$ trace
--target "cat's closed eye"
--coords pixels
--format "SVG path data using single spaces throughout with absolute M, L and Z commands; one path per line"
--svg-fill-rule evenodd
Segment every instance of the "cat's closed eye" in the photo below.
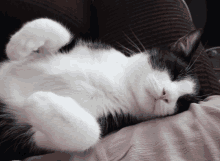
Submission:
M 165 96 L 166 94 L 166 92 L 164 88 L 163 89 L 162 95 Z

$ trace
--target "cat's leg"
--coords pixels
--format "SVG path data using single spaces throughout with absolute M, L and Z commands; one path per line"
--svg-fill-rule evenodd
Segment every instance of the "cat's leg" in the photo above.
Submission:
M 9 59 L 14 60 L 19 60 L 29 55 L 34 51 L 39 49 L 41 47 L 45 47 L 49 52 L 53 53 L 57 51 L 71 40 L 72 36 L 68 30 L 64 26 L 57 22 L 50 19 L 45 18 L 41 18 L 29 22 L 25 24 L 22 28 L 11 37 L 9 42 L 6 47 L 6 53 Z
M 67 151 L 83 151 L 90 148 L 98 142 L 100 135 L 100 128 L 98 123 L 95 118 L 91 115 L 85 110 L 75 101 L 69 97 L 62 97 L 50 92 L 41 92 L 41 91 L 33 94 L 28 98 L 25 107 L 25 112 L 27 116 L 29 122 L 33 127 L 35 133 L 33 137 L 37 145 L 41 147 L 45 147 L 51 149 Z

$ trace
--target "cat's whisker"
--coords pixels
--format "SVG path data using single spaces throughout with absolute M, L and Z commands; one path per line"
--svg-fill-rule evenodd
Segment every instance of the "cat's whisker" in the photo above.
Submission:
M 190 66 L 186 68 L 186 70 L 190 70 L 191 66 L 192 67 L 199 57 L 201 55 L 202 51 L 205 51 L 203 50 L 202 50 L 194 61 Z
M 184 78 L 188 78 L 190 76 L 191 77 L 195 75 L 191 73 L 190 74 L 184 75 L 183 74 L 178 76 L 179 77 Z
M 208 40 L 207 40 L 204 46 L 205 49 L 208 42 Z
M 203 64 L 200 65 L 194 68 L 187 71 L 186 72 L 187 75 L 189 72 L 195 71 L 193 70 L 200 68 L 198 67 L 205 65 Z
M 187 72 L 185 73 L 178 74 L 180 75 L 177 77 L 182 77 L 187 78 L 188 75 L 189 76 L 194 76 L 196 74 Z M 186 75 L 187 75 L 187 76 L 186 76 Z
M 195 96 L 198 97 L 203 97 L 208 96 L 206 97 L 213 95 L 210 93 L 208 94 L 203 95 L 199 96 Z
M 198 101 L 203 101 L 205 99 L 203 98 L 204 96 L 202 97 L 196 97 L 198 96 L 194 97 L 200 100 Z M 205 96 L 206 98 L 209 96 Z M 211 96 L 211 95 L 210 94 L 210 96 Z
M 192 70 L 187 70 L 186 69 L 184 70 L 183 68 L 180 72 L 179 76 L 182 76 L 182 75 L 190 75 L 190 74 L 194 75 L 193 73 L 190 73 Z M 194 70 L 194 69 L 193 70 Z
M 187 70 L 185 69 L 181 69 L 180 74 L 181 75 L 185 74 L 183 72 Z
M 134 53 L 134 51 L 133 51 L 119 43 L 120 42 L 116 42 L 123 48 L 126 49 L 129 55 L 133 55 Z
M 134 32 L 133 32 L 131 28 L 130 29 L 136 39 L 142 47 L 145 52 L 146 50 L 144 46 L 141 42 L 137 37 Z
M 186 74 L 182 73 L 183 74 L 181 74 L 177 77 L 180 77 L 187 78 Z M 191 74 L 187 74 L 189 76 L 193 76 L 195 74 L 189 73 Z
M 15 145 L 13 144 L 7 148 L 4 152 L 6 152 L 13 146 Z
M 1 143 L 0 141 L 0 145 L 8 140 L 4 139 Z
M 23 136 L 26 136 L 28 134 L 26 133 L 22 133 L 24 134 L 20 134 L 12 139 L 13 140 L 15 140 Z
M 205 49 L 206 44 L 207 46 L 208 41 L 207 41 L 204 46 Z M 205 51 L 203 50 L 202 50 L 199 55 L 200 55 L 202 51 Z M 191 61 L 190 59 L 189 66 L 191 62 Z M 197 59 L 199 57 L 198 55 Z M 195 59 L 194 63 L 196 61 Z
M 18 144 L 15 144 L 14 149 L 13 147 L 13 151 L 17 151 L 18 147 L 18 145 L 19 145 L 21 141 L 20 140 Z
M 131 55 L 132 55 L 129 51 L 123 50 L 124 53 L 130 56 Z
M 199 68 L 200 67 L 204 65 L 205 64 L 202 64 L 194 68 L 193 69 L 186 72 L 187 73 Z M 208 64 L 207 63 L 207 65 L 208 65 Z
M 31 151 L 35 151 L 36 149 L 33 142 L 30 142 L 30 149 Z
M 113 119 L 116 124 L 117 128 L 119 126 L 117 116 L 114 116 Z
M 24 147 L 26 146 L 24 145 L 25 143 L 28 147 L 28 145 L 33 149 L 37 149 L 35 148 L 34 148 L 33 144 L 34 144 L 31 140 L 27 138 L 28 139 L 23 140 L 22 143 Z
M 128 43 L 138 50 L 140 53 L 141 51 L 137 45 L 123 32 L 124 34 L 127 38 L 129 40 Z
M 194 62 L 190 67 L 195 63 L 197 59 L 200 55 L 202 52 L 203 51 L 207 52 L 205 51 L 207 50 L 202 50 L 199 54 L 195 61 Z M 189 69 L 188 68 L 191 62 L 191 59 L 187 68 L 188 71 Z M 207 41 L 204 46 L 205 49 L 206 44 L 207 46 L 208 41 Z

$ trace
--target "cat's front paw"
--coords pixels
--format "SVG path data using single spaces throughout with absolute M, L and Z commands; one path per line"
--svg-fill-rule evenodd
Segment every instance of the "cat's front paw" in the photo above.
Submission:
M 57 22 L 46 18 L 42 18 L 40 19 L 34 20 L 27 23 L 17 32 L 13 35 L 12 36 L 9 42 L 6 46 L 6 53 L 9 59 L 12 60 L 20 60 L 29 55 L 34 51 L 38 50 L 40 47 L 44 47 L 48 51 L 51 53 L 57 52 L 58 50 L 70 41 L 72 37 L 69 31 L 63 26 Z
M 9 59 L 12 60 L 20 60 L 26 57 L 32 53 L 34 51 L 39 50 L 37 49 L 45 44 L 45 40 L 43 37 L 39 37 L 39 36 L 35 34 L 38 34 L 33 32 L 35 31 L 27 31 L 29 30 L 24 28 L 22 29 L 14 35 L 11 38 L 9 42 L 6 46 L 6 53 Z
M 39 146 L 57 150 L 72 151 L 83 151 L 93 146 L 98 142 L 100 135 L 100 129 L 99 125 L 94 117 L 85 110 L 75 101 L 72 98 L 60 96 L 50 92 L 37 92 L 28 97 L 25 109 L 26 115 L 35 132 L 34 139 Z

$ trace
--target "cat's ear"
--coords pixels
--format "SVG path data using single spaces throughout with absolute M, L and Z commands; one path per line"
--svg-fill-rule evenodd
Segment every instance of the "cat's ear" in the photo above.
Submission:
M 197 49 L 200 42 L 201 37 L 203 30 L 201 29 L 197 29 L 199 30 L 195 30 L 190 32 L 186 35 L 182 37 L 175 42 L 170 45 L 170 48 L 172 52 L 176 52 L 182 54 L 180 55 L 186 58 L 190 58 L 196 49 Z

